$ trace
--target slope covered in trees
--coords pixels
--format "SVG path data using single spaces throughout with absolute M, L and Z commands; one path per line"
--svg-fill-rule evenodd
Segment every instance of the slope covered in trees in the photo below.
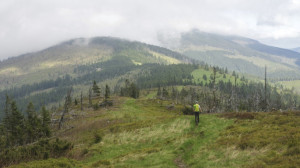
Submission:
M 241 110 L 252 111 L 257 111 L 266 110 L 266 103 L 268 107 L 267 109 L 293 109 L 298 108 L 299 97 L 290 90 L 268 84 L 266 92 L 262 83 L 249 80 L 244 77 L 240 77 L 236 72 L 230 73 L 226 69 L 215 67 L 209 67 L 208 65 L 184 64 L 165 65 L 159 64 L 150 64 L 136 65 L 131 62 L 129 58 L 123 57 L 121 58 L 117 57 L 105 62 L 82 66 L 74 70 L 82 75 L 73 78 L 68 75 L 62 78 L 42 82 L 31 85 L 25 85 L 17 89 L 11 89 L 0 92 L 1 99 L 0 103 L 4 108 L 5 100 L 5 94 L 13 96 L 24 113 L 28 103 L 31 101 L 36 105 L 36 110 L 40 109 L 44 105 L 48 105 L 52 103 L 57 103 L 62 101 L 64 96 L 70 88 L 78 88 L 73 91 L 78 95 L 83 91 L 87 93 L 83 88 L 92 84 L 92 80 L 98 83 L 106 84 L 110 80 L 116 81 L 111 87 L 112 91 L 116 93 L 121 91 L 126 79 L 133 81 L 141 89 L 145 89 L 163 87 L 168 87 L 169 92 L 181 93 L 181 97 L 190 104 L 197 98 L 206 101 L 207 110 L 220 111 L 237 111 Z M 179 86 L 181 85 L 187 86 L 184 91 L 180 90 L 173 90 L 169 88 L 172 86 Z M 98 67 L 103 67 L 99 72 Z M 174 99 L 174 97 L 169 96 L 168 98 Z

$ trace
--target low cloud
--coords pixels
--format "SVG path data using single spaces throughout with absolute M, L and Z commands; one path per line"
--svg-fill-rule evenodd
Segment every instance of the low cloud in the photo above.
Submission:
M 300 35 L 300 3 L 296 0 L 289 0 L 285 1 L 279 0 L 254 0 L 250 1 L 244 0 L 229 0 L 225 1 L 215 0 L 191 0 L 187 1 L 179 0 L 168 1 L 162 0 L 143 1 L 135 0 L 129 0 L 125 1 L 119 0 L 91 0 L 87 1 L 77 0 L 29 0 L 25 1 L 19 0 L 14 1 L 8 0 L 0 0 L 0 59 L 6 58 L 29 52 L 40 50 L 68 39 L 82 37 L 105 36 L 114 36 L 156 44 L 157 38 L 157 34 L 164 32 L 175 34 L 195 28 L 207 32 L 245 36 L 278 46 L 291 48 L 300 46 L 300 43 L 295 43 Z M 281 39 L 285 39 L 281 44 Z

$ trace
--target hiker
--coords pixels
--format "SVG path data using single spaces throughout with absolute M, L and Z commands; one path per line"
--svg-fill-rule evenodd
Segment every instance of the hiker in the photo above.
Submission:
M 197 100 L 193 106 L 193 110 L 195 115 L 195 124 L 198 125 L 199 121 L 199 114 L 201 110 L 202 112 L 200 105 L 199 106 L 198 102 Z

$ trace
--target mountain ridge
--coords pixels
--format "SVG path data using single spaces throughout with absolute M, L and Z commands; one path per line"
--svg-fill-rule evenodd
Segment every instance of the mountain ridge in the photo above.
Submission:
M 191 62 L 192 59 L 181 54 L 162 47 L 152 45 L 135 41 L 131 41 L 123 39 L 111 37 L 95 37 L 93 38 L 78 38 L 69 40 L 47 48 L 43 50 L 36 52 L 21 55 L 17 57 L 10 58 L 1 62 L 0 63 L 0 88 L 10 87 L 11 85 L 15 86 L 25 84 L 29 84 L 42 81 L 42 80 L 53 79 L 69 74 L 72 76 L 74 68 L 81 65 L 89 64 L 106 61 L 116 56 L 124 56 L 130 58 L 135 64 L 152 63 L 186 63 Z
M 286 78 L 293 79 L 300 79 L 300 53 L 286 49 L 270 46 L 260 43 L 259 41 L 244 37 L 236 36 L 228 36 L 202 32 L 197 30 L 193 30 L 181 34 L 172 39 L 167 36 L 160 38 L 161 44 L 163 46 L 179 52 L 192 58 L 205 62 L 209 64 L 227 68 L 242 73 L 249 73 L 258 76 L 263 77 L 264 73 L 264 67 L 268 65 L 269 71 L 269 77 L 277 80 L 281 80 Z

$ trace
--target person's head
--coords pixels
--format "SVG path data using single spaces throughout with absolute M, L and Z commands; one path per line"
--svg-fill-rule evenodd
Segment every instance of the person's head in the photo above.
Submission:
M 195 104 L 198 104 L 198 101 L 195 101 Z

